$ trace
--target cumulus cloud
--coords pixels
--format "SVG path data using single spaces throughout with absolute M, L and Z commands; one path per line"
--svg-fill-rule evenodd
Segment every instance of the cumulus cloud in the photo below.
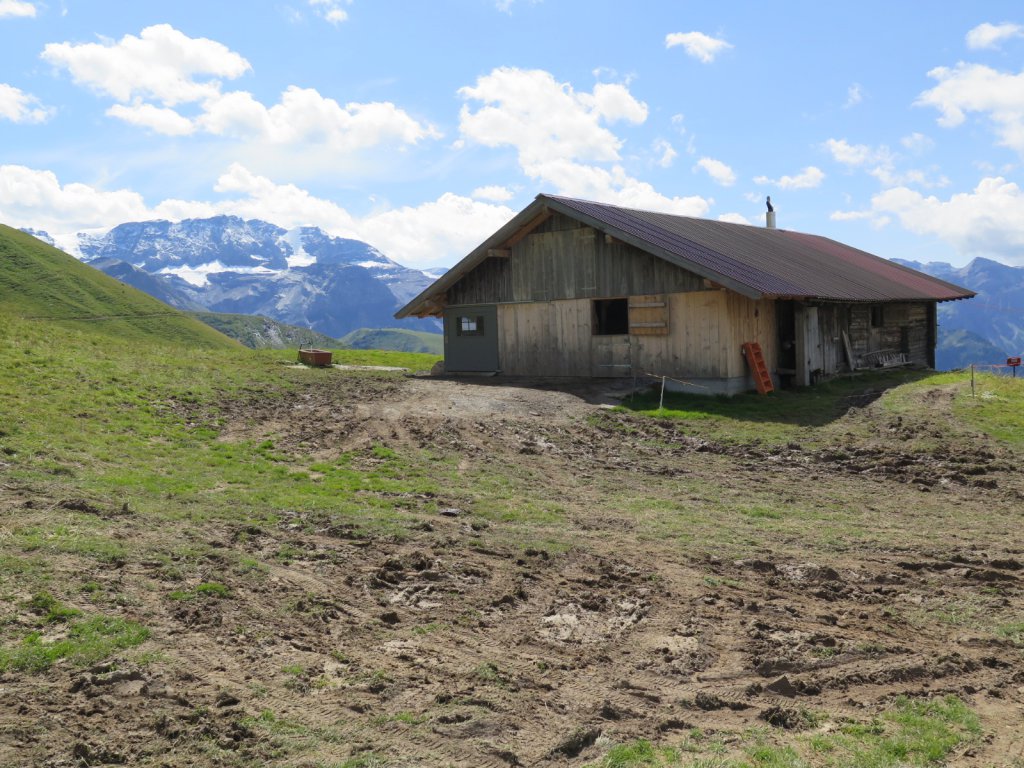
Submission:
M 733 212 L 728 213 L 724 213 L 718 216 L 718 220 L 724 222 L 738 224 L 751 225 L 751 222 L 746 217 L 739 213 Z
M 108 95 L 121 102 L 128 102 L 135 98 L 154 99 L 167 106 L 198 101 L 218 95 L 220 90 L 219 78 L 236 79 L 251 69 L 248 61 L 222 44 L 206 38 L 190 38 L 166 23 L 144 28 L 138 37 L 128 34 L 116 43 L 52 43 L 45 45 L 41 58 L 59 69 L 66 69 L 76 83 Z
M 170 108 L 163 108 L 150 104 L 137 104 L 129 105 L 115 104 L 106 111 L 107 115 L 131 124 L 150 129 L 157 133 L 173 136 L 189 135 L 194 132 L 195 127 L 191 120 Z
M 1017 37 L 1024 37 L 1024 29 L 1021 25 L 1008 22 L 994 24 L 986 22 L 975 27 L 966 34 L 966 45 L 972 49 L 981 49 L 998 48 L 1003 41 Z
M 932 188 L 946 186 L 949 182 L 947 177 L 940 175 L 934 178 L 924 171 L 917 169 L 898 171 L 897 165 L 901 158 L 886 146 L 872 147 L 862 144 L 851 144 L 844 139 L 829 139 L 822 146 L 832 155 L 833 159 L 849 168 L 863 168 L 868 173 L 878 179 L 881 184 L 888 187 L 911 184 Z M 919 152 L 926 148 L 929 140 L 921 134 L 913 134 L 901 140 L 905 146 Z
M 37 98 L 11 85 L 0 83 L 0 120 L 7 120 L 17 123 L 42 123 L 51 116 L 53 110 L 42 105 Z
M 681 45 L 689 55 L 704 63 L 710 63 L 722 52 L 733 47 L 727 40 L 712 37 L 703 33 L 694 31 L 685 33 L 671 33 L 666 35 L 665 42 L 666 48 L 670 48 Z
M 222 197 L 213 201 L 165 199 L 150 207 L 139 193 L 126 189 L 109 191 L 81 183 L 61 184 L 54 172 L 13 165 L 0 165 L 0 219 L 13 225 L 42 229 L 59 236 L 82 230 L 108 228 L 124 222 L 157 219 L 177 220 L 226 214 L 263 219 L 287 228 L 310 225 L 318 226 L 333 235 L 361 239 L 373 245 L 398 262 L 415 267 L 447 265 L 462 257 L 516 213 L 507 207 L 448 193 L 420 205 L 377 211 L 358 218 L 337 203 L 316 196 L 293 184 L 279 184 L 236 163 L 231 165 L 217 180 L 213 190 Z
M 309 0 L 309 3 L 320 16 L 330 23 L 336 25 L 348 20 L 348 14 L 344 7 L 351 4 L 351 0 Z
M 670 142 L 663 139 L 655 140 L 654 147 L 654 151 L 659 153 L 660 157 L 657 161 L 658 165 L 663 168 L 670 168 L 678 154 Z
M 20 0 L 0 0 L 0 19 L 16 17 L 27 18 L 32 18 L 36 16 L 37 10 L 33 3 Z
M 910 151 L 916 154 L 920 154 L 928 151 L 934 147 L 935 143 L 930 137 L 918 132 L 914 132 L 900 139 L 900 144 Z
M 732 186 L 735 182 L 736 176 L 731 167 L 721 161 L 707 157 L 703 157 L 697 161 L 694 170 L 701 169 L 705 171 L 711 178 L 716 183 L 723 186 Z
M 350 103 L 343 105 L 313 89 L 290 86 L 282 93 L 280 102 L 268 107 L 243 90 L 223 92 L 221 80 L 239 78 L 251 68 L 247 59 L 218 42 L 203 38 L 191 38 L 166 24 L 144 28 L 139 37 L 127 35 L 119 41 L 83 44 L 59 43 L 46 45 L 42 59 L 69 72 L 75 82 L 120 102 L 107 110 L 107 115 L 162 134 L 180 136 L 199 132 L 278 145 L 322 144 L 340 152 L 350 152 L 384 143 L 406 145 L 441 136 L 432 126 L 420 122 L 390 102 Z M 330 4 L 318 3 L 321 10 Z
M 20 165 L 0 165 L 0 219 L 13 226 L 29 226 L 55 233 L 101 226 L 112 226 L 120 222 L 146 218 L 149 212 L 141 195 L 129 190 L 102 191 L 88 185 L 79 183 L 60 184 L 56 175 L 52 171 L 36 170 Z
M 513 193 L 509 188 L 502 186 L 492 185 L 488 186 L 479 187 L 473 190 L 471 197 L 475 199 L 489 200 L 497 202 L 504 202 L 509 200 L 513 197 Z
M 863 98 L 862 88 L 860 84 L 854 83 L 847 88 L 847 98 L 844 107 L 848 109 L 862 102 Z
M 870 211 L 837 211 L 830 216 L 835 220 L 868 220 L 878 227 L 894 218 L 907 230 L 916 234 L 938 237 L 966 256 L 986 255 L 1006 262 L 1024 266 L 1024 193 L 1018 185 L 1001 177 L 984 178 L 971 192 L 953 194 L 947 201 L 903 186 L 885 190 L 872 197 Z
M 825 177 L 825 173 L 815 166 L 808 166 L 795 176 L 785 175 L 775 181 L 765 176 L 758 176 L 753 180 L 760 185 L 771 185 L 788 190 L 816 188 L 820 186 Z
M 974 112 L 987 116 L 994 126 L 1001 143 L 1024 155 L 1024 72 L 1017 74 L 1005 73 L 983 65 L 960 62 L 955 68 L 939 67 L 929 71 L 928 76 L 937 81 L 938 85 L 920 94 L 915 105 L 935 107 L 940 113 L 938 123 L 944 127 L 957 127 L 965 121 L 967 113 Z
M 597 84 L 592 92 L 576 91 L 569 83 L 560 83 L 547 71 L 501 67 L 478 79 L 475 85 L 461 88 L 458 93 L 466 102 L 460 112 L 460 131 L 463 140 L 489 147 L 510 147 L 515 148 L 520 169 L 530 178 L 552 186 L 560 194 L 591 198 L 632 207 L 646 207 L 689 215 L 700 215 L 708 210 L 708 202 L 698 197 L 667 197 L 655 191 L 651 185 L 630 176 L 619 162 L 623 141 L 606 126 L 612 122 L 642 123 L 647 117 L 647 105 L 633 98 L 625 85 Z

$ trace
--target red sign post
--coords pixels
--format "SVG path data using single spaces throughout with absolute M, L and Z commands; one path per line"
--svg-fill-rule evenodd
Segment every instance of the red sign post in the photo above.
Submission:
M 1011 357 L 1007 358 L 1007 365 L 1012 368 L 1014 378 L 1016 374 L 1016 368 L 1021 365 L 1021 357 Z

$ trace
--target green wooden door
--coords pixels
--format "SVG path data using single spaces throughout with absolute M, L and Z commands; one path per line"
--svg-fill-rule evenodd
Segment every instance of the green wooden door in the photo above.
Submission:
M 445 372 L 490 372 L 499 370 L 497 313 L 496 305 L 476 305 L 450 308 L 445 311 L 444 326 Z

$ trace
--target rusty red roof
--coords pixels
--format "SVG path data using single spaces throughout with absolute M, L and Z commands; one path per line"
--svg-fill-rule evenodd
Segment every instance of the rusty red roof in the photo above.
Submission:
M 749 297 L 858 302 L 941 301 L 971 298 L 974 292 L 825 237 L 778 229 L 746 225 L 633 209 L 572 198 L 541 194 L 526 208 L 396 314 L 398 318 L 435 311 L 430 309 L 453 284 L 484 260 L 490 251 L 535 226 L 538 215 L 549 209 L 570 216 L 609 235 Z
M 630 235 L 634 238 L 751 289 L 763 297 L 872 302 L 919 300 L 945 301 L 973 297 L 973 292 L 828 238 L 804 233 L 630 209 L 571 198 L 541 195 L 554 207 L 570 215 L 577 213 Z

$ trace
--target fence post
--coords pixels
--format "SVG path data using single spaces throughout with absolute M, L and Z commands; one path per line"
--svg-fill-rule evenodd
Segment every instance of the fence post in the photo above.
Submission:
M 659 402 L 659 411 L 663 410 L 663 404 L 665 388 L 666 377 L 662 376 L 661 390 Z
M 971 367 L 971 382 L 972 398 L 976 397 L 975 390 L 975 366 L 972 362 Z

